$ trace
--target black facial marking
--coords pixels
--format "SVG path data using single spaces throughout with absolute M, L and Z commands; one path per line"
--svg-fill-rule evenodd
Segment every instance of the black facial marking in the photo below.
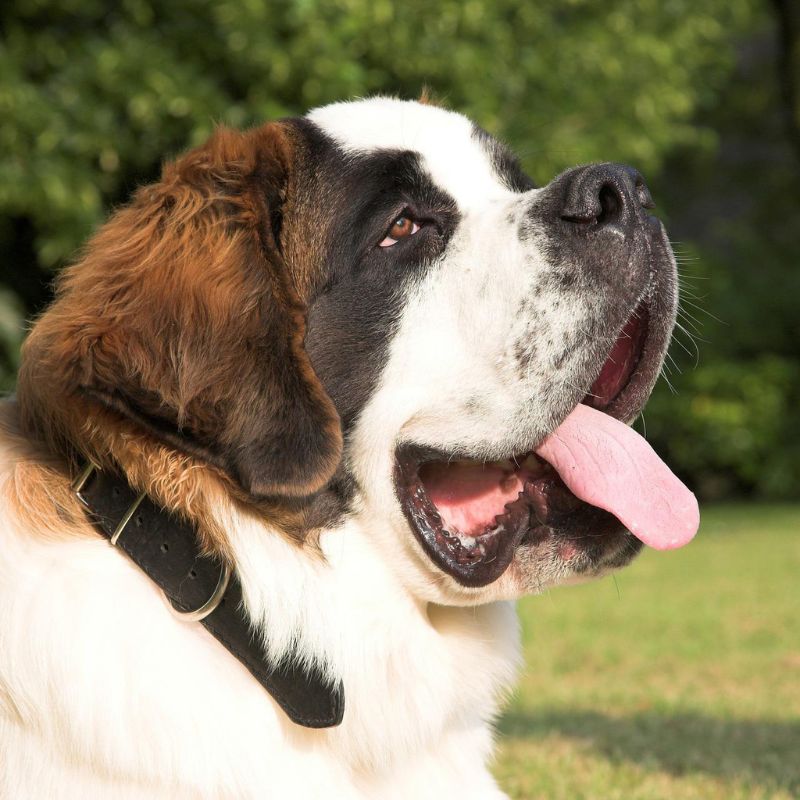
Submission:
M 481 145 L 489 157 L 495 172 L 507 188 L 515 192 L 525 192 L 537 187 L 534 182 L 524 171 L 518 159 L 507 146 L 498 140 L 477 124 L 473 123 L 472 135 Z
M 374 389 L 387 358 L 389 346 L 411 286 L 436 265 L 458 223 L 459 215 L 454 199 L 434 183 L 423 168 L 419 155 L 411 151 L 385 150 L 362 154 L 346 153 L 308 121 L 303 121 L 303 135 L 311 144 L 307 152 L 311 163 L 306 165 L 325 200 L 321 207 L 318 199 L 309 199 L 307 213 L 323 215 L 334 223 L 320 226 L 326 238 L 318 248 L 327 261 L 325 272 L 328 277 L 309 307 L 306 350 L 320 380 L 337 408 L 346 437 Z M 388 247 L 378 247 L 395 218 L 406 212 L 421 226 L 419 232 Z

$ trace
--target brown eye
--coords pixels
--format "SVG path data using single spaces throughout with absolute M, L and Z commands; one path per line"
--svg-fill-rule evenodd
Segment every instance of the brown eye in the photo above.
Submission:
M 394 223 L 388 234 L 390 238 L 398 239 L 412 234 L 414 224 L 410 217 L 402 216 L 397 218 Z
M 405 215 L 400 215 L 393 223 L 386 236 L 379 244 L 380 247 L 391 247 L 401 239 L 412 236 L 418 232 L 420 228 L 418 224 L 409 216 Z

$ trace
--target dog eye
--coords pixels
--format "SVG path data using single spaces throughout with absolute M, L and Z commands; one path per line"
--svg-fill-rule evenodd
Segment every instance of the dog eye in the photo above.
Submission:
M 408 213 L 404 213 L 395 219 L 385 237 L 379 244 L 380 247 L 389 247 L 393 246 L 401 239 L 407 238 L 417 233 L 420 229 L 419 225 Z

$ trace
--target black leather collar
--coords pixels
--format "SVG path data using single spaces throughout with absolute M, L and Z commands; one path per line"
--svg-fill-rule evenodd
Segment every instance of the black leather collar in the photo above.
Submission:
M 220 586 L 221 563 L 200 553 L 196 532 L 192 525 L 158 507 L 145 495 L 142 499 L 121 476 L 98 470 L 86 470 L 83 482 L 75 484 L 76 493 L 89 512 L 95 526 L 109 540 L 124 522 L 116 543 L 163 592 L 178 611 L 194 610 L 204 605 Z M 234 572 L 215 610 L 199 622 L 241 662 L 295 723 L 308 728 L 324 728 L 338 725 L 342 721 L 344 709 L 344 693 L 341 683 L 330 686 L 319 673 L 302 666 L 298 657 L 289 657 L 277 664 L 269 663 L 255 638 L 243 608 L 241 586 Z M 133 513 L 125 523 L 125 518 L 135 505 Z

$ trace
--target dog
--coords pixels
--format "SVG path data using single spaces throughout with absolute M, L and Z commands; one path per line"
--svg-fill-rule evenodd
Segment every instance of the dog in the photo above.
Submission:
M 513 600 L 564 582 L 593 577 L 627 564 L 644 543 L 663 550 L 687 543 L 698 525 L 695 499 L 631 428 L 658 376 L 677 313 L 676 261 L 643 179 L 630 167 L 608 163 L 578 166 L 537 188 L 505 146 L 463 116 L 433 104 L 378 97 L 335 104 L 244 132 L 220 128 L 208 143 L 177 159 L 112 216 L 58 280 L 54 301 L 36 322 L 24 346 L 16 396 L 4 402 L 0 435 L 0 797 L 15 798 L 500 798 L 505 796 L 489 773 L 495 719 L 518 670 L 520 647 Z

